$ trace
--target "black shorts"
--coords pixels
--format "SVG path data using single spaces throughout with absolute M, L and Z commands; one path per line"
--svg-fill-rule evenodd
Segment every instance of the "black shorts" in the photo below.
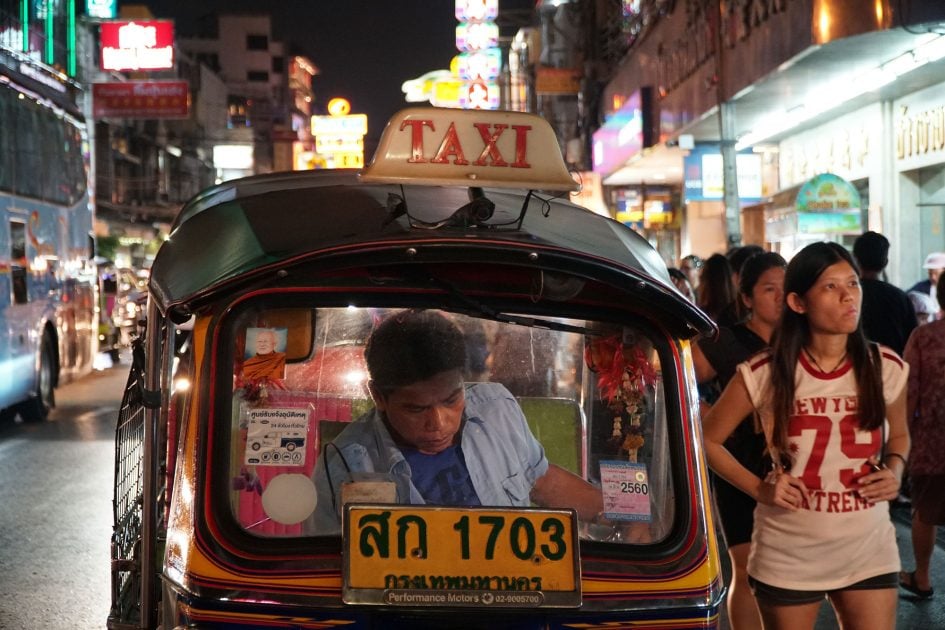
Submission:
M 889 573 L 875 576 L 842 588 L 829 591 L 819 590 L 810 591 L 802 590 L 784 589 L 761 582 L 750 576 L 748 578 L 751 589 L 759 603 L 777 606 L 810 604 L 821 601 L 830 594 L 842 591 L 855 590 L 893 589 L 899 587 L 899 573 Z

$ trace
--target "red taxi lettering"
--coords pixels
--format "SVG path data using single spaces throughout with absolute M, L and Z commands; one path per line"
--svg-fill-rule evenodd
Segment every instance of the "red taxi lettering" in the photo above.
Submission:
M 424 127 L 429 127 L 432 131 L 436 131 L 433 121 L 428 119 L 405 119 L 398 130 L 403 131 L 409 126 L 411 135 L 411 155 L 407 163 L 427 163 L 448 164 L 452 155 L 452 163 L 456 165 L 469 165 L 454 122 L 449 125 L 432 159 L 424 158 Z M 483 143 L 483 149 L 473 164 L 477 166 L 488 166 L 520 168 L 532 168 L 527 159 L 527 137 L 532 125 L 510 125 L 515 135 L 515 152 L 514 161 L 510 164 L 506 161 L 497 145 L 499 138 L 510 126 L 505 124 L 472 123 L 479 133 Z
M 486 159 L 487 156 L 492 158 L 493 166 L 508 166 L 495 144 L 503 132 L 508 126 L 504 124 L 498 124 L 494 125 L 496 132 L 490 136 L 489 125 L 484 123 L 474 123 L 474 125 L 479 132 L 482 139 L 485 144 L 484 148 L 478 159 L 473 163 L 478 166 L 487 166 Z
M 412 153 L 411 158 L 407 159 L 408 163 L 424 163 L 427 161 L 423 155 L 423 126 L 429 126 L 434 132 L 435 130 L 432 120 L 416 120 L 404 120 L 400 127 L 400 131 L 404 130 L 405 126 L 411 126 L 411 139 Z
M 430 162 L 442 164 L 448 163 L 447 156 L 454 155 L 453 165 L 468 165 L 469 163 L 465 158 L 461 144 L 455 128 L 455 123 L 451 123 L 434 157 Z
M 527 161 L 527 148 L 526 144 L 527 138 L 527 132 L 533 128 L 529 125 L 513 125 L 512 128 L 516 132 L 515 155 L 515 161 L 510 166 L 514 168 L 531 168 L 531 166 Z

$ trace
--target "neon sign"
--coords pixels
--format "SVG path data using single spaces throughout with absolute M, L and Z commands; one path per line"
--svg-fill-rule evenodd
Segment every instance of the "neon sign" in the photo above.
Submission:
M 116 71 L 139 70 L 161 70 L 174 68 L 173 22 L 164 20 L 132 22 L 125 21 L 103 22 L 101 26 L 101 66 L 103 70 Z

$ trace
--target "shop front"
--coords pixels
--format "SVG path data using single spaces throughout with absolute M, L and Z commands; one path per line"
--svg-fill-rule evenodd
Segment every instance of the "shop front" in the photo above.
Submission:
M 892 231 L 883 224 L 892 223 L 894 218 L 890 212 L 887 178 L 883 177 L 883 111 L 888 108 L 878 102 L 840 117 L 828 123 L 803 130 L 781 140 L 772 153 L 777 156 L 779 188 L 777 192 L 743 209 L 742 220 L 744 242 L 761 244 L 788 257 L 810 242 L 826 240 L 838 242 L 850 247 L 857 236 L 867 229 L 888 233 Z M 831 182 L 836 195 L 843 195 L 842 199 L 830 198 L 830 188 L 823 189 L 824 198 L 811 205 L 804 202 L 809 199 L 815 177 L 831 173 L 836 179 L 824 178 L 819 183 Z
M 725 226 L 723 159 L 719 143 L 696 143 L 684 159 L 685 178 L 683 184 L 685 215 L 685 232 L 688 238 L 687 252 L 706 257 L 716 252 L 725 252 L 727 248 Z M 736 154 L 736 173 L 739 207 L 743 208 L 759 202 L 778 187 L 777 161 L 776 154 L 744 150 Z M 743 225 L 742 232 L 746 231 Z
M 925 276 L 922 265 L 928 252 L 945 251 L 945 82 L 905 96 L 893 102 L 894 136 L 891 146 L 896 175 L 895 183 L 900 211 L 902 243 L 915 244 L 902 248 L 901 261 L 903 272 L 902 284 L 908 286 Z
M 645 86 L 629 94 L 600 129 L 593 134 L 592 159 L 593 169 L 603 185 L 603 197 L 614 218 L 642 234 L 661 255 L 668 265 L 674 265 L 680 254 L 682 217 L 681 196 L 683 150 L 678 147 L 667 147 L 656 142 L 660 134 L 657 122 L 659 118 L 651 89 Z
M 629 168 L 642 178 L 665 152 L 677 151 L 686 138 L 695 145 L 718 142 L 728 157 L 747 149 L 762 155 L 763 164 L 776 164 L 780 180 L 762 193 L 762 201 L 739 209 L 731 189 L 742 167 L 736 157 L 725 165 L 724 201 L 694 201 L 684 192 L 679 245 L 683 253 L 704 253 L 725 248 L 729 242 L 760 243 L 789 254 L 809 240 L 828 239 L 850 244 L 857 233 L 869 228 L 884 233 L 893 244 L 919 242 L 923 251 L 891 252 L 890 281 L 898 282 L 899 268 L 920 270 L 925 250 L 944 250 L 942 228 L 945 217 L 945 174 L 941 169 L 945 148 L 918 136 L 934 134 L 932 118 L 945 104 L 945 88 L 914 103 L 904 96 L 939 85 L 945 70 L 945 4 L 937 0 L 912 2 L 910 12 L 893 11 L 892 2 L 875 2 L 875 11 L 863 11 L 861 3 L 791 2 L 755 3 L 750 11 L 738 11 L 738 4 L 640 2 L 641 33 L 601 95 L 602 115 L 609 125 L 634 93 L 648 88 L 652 91 L 653 143 L 603 177 L 605 185 Z M 800 185 L 818 174 L 830 172 L 851 183 L 861 198 L 859 223 L 800 222 L 795 206 Z M 679 173 L 681 162 L 663 172 L 664 181 L 684 183 L 691 175 Z M 911 150 L 896 158 L 895 134 L 913 138 Z M 726 14 L 714 15 L 714 5 Z M 923 208 L 910 214 L 908 208 Z

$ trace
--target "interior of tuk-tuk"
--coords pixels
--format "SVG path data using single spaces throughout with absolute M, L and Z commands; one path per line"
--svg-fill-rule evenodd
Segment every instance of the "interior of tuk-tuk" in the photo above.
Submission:
M 642 322 L 630 325 L 579 317 L 540 317 L 522 313 L 473 313 L 466 309 L 435 309 L 462 331 L 466 360 L 464 375 L 467 389 L 478 383 L 499 383 L 515 400 L 549 463 L 565 469 L 601 490 L 604 506 L 599 515 L 580 524 L 581 538 L 621 543 L 658 543 L 670 534 L 676 513 L 673 442 L 679 439 L 668 420 L 660 358 L 672 351 L 664 335 Z M 376 306 L 345 304 L 320 292 L 290 298 L 265 293 L 243 301 L 224 317 L 214 343 L 219 364 L 215 371 L 220 383 L 213 439 L 225 442 L 228 459 L 214 485 L 225 489 L 229 516 L 240 532 L 258 537 L 285 538 L 338 533 L 320 531 L 311 517 L 319 502 L 332 500 L 313 482 L 319 458 L 334 457 L 329 446 L 352 422 L 374 411 L 364 348 L 377 323 L 407 307 L 376 300 Z

